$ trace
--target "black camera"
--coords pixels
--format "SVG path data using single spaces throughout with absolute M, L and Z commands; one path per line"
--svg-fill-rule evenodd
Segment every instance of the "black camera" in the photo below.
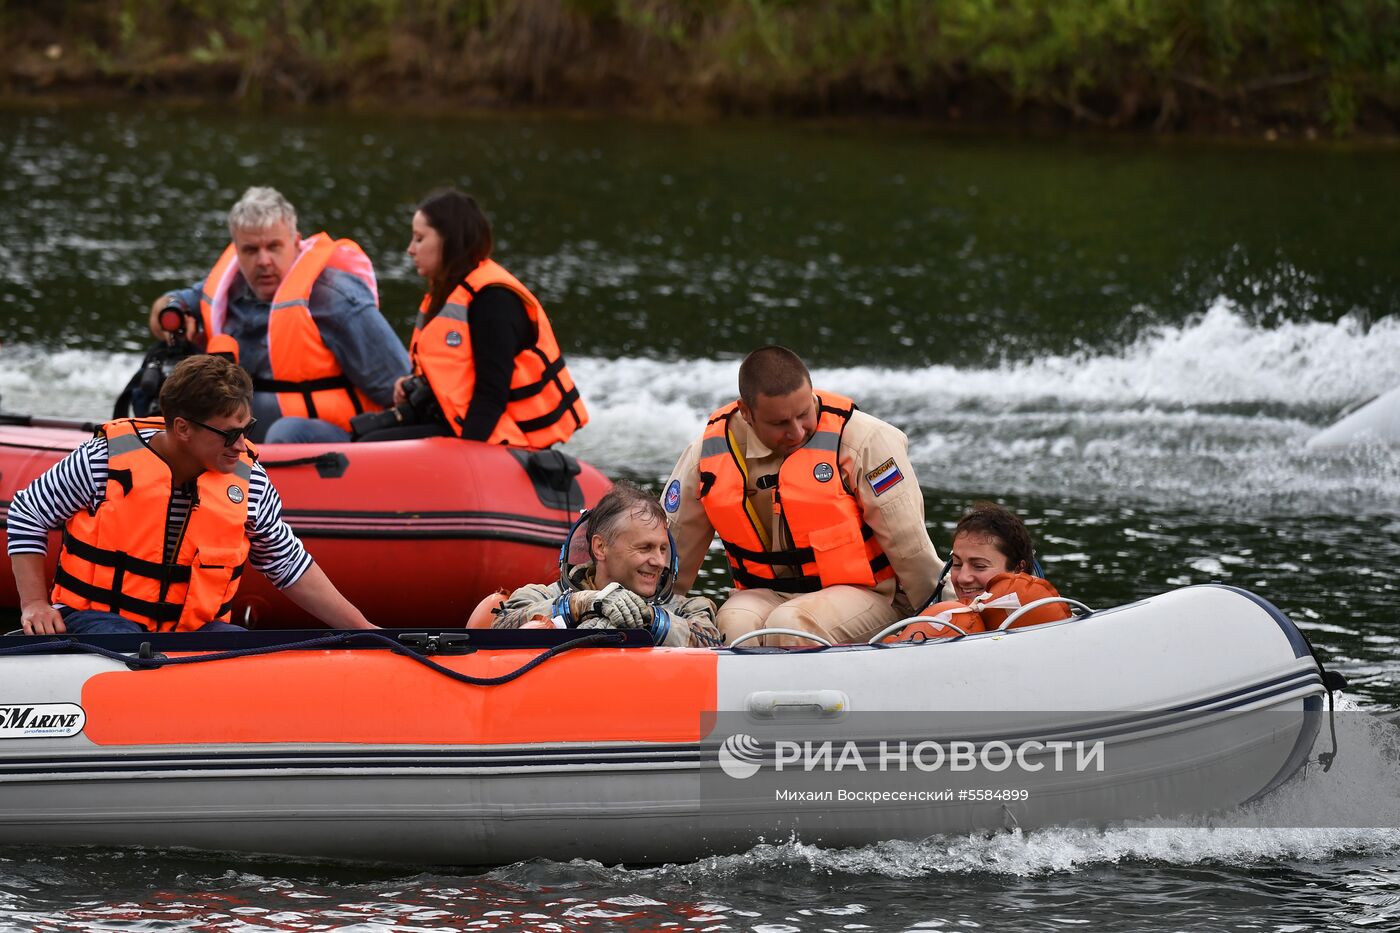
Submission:
M 191 352 L 186 341 L 181 337 L 170 345 L 161 344 L 150 351 L 144 360 L 140 371 L 138 384 L 139 398 L 145 404 L 137 406 L 148 409 L 134 411 L 139 418 L 158 413 L 158 402 L 160 390 L 165 380 L 171 375 L 178 364 L 189 356 Z
M 159 415 L 159 392 L 165 380 L 171 375 L 178 364 L 199 351 L 185 338 L 184 321 L 188 311 L 179 304 L 173 302 L 160 312 L 159 322 L 164 330 L 170 334 L 170 342 L 158 342 L 148 351 L 136 373 L 118 398 L 114 411 L 114 417 L 125 417 L 128 410 L 138 418 Z
M 358 439 L 373 432 L 391 428 L 432 423 L 442 417 L 441 409 L 426 378 L 419 373 L 406 378 L 401 387 L 408 401 L 384 411 L 363 413 L 350 418 L 350 425 L 353 438 Z

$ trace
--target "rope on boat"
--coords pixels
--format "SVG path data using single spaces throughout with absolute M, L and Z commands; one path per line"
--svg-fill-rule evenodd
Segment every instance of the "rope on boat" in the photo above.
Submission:
M 1323 669 L 1323 676 L 1324 685 L 1327 691 L 1328 713 L 1332 747 L 1331 752 L 1318 753 L 1317 760 L 1321 765 L 1324 773 L 1329 771 L 1334 763 L 1339 749 L 1336 731 L 1335 716 L 1334 691 L 1340 691 L 1348 685 L 1344 676 L 1337 672 Z
M 199 663 L 288 651 L 342 645 L 354 640 L 378 642 L 440 674 L 462 683 L 477 686 L 496 686 L 511 682 L 562 653 L 579 648 L 622 644 L 626 639 L 625 633 L 611 630 L 597 631 L 551 647 L 514 670 L 495 677 L 476 677 L 450 669 L 394 639 L 374 631 L 359 630 L 351 632 L 339 632 L 287 644 L 240 649 L 174 658 L 149 652 L 149 643 L 142 643 L 142 650 L 135 655 L 127 654 L 67 637 L 0 648 L 0 656 L 35 654 L 56 650 L 68 650 L 93 654 L 126 664 L 133 669 L 152 670 L 168 666 Z
M 1324 773 L 1328 773 L 1335 762 L 1339 749 L 1336 731 L 1334 693 L 1342 691 L 1348 686 L 1348 680 L 1339 672 L 1326 669 L 1313 644 L 1301 630 L 1297 630 L 1318 668 L 1327 697 L 1328 719 L 1332 747 L 1330 752 L 1320 752 L 1315 759 L 1321 765 Z

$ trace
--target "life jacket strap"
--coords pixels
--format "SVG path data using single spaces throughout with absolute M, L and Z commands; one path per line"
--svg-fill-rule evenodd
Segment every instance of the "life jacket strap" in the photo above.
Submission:
M 815 560 L 815 554 L 812 548 L 795 548 L 778 551 L 760 551 L 750 550 L 733 543 L 721 540 L 725 549 L 732 557 L 750 563 L 771 566 L 799 567 Z
M 557 376 L 563 371 L 565 365 L 562 355 L 552 361 L 548 360 L 547 356 L 533 347 L 547 364 L 540 377 L 537 381 L 526 385 L 511 389 L 508 395 L 508 401 L 520 401 L 534 396 L 542 392 L 546 385 L 553 380 L 558 384 Z M 560 392 L 564 392 L 563 386 L 559 383 Z
M 118 551 L 103 549 L 79 539 L 65 530 L 63 548 L 74 556 L 88 563 L 114 569 L 119 577 L 127 573 L 152 579 L 166 585 L 190 582 L 192 569 L 185 565 L 152 562 Z
M 802 565 L 815 562 L 815 552 L 811 547 L 795 548 L 779 551 L 753 551 L 727 541 L 722 541 L 725 550 L 731 557 L 731 570 L 736 561 L 769 566 L 801 567 Z M 869 561 L 872 573 L 877 575 L 889 567 L 890 563 L 888 556 L 883 552 Z M 875 534 L 868 524 L 862 523 L 862 535 L 866 541 Z
M 182 605 L 165 602 L 155 602 L 134 598 L 116 589 L 108 589 L 77 579 L 60 565 L 55 573 L 55 584 L 82 597 L 90 603 L 107 606 L 114 612 L 127 611 L 153 620 L 158 624 L 178 622 L 182 611 Z M 119 573 L 115 579 L 120 580 Z
M 756 575 L 731 561 L 730 569 L 736 585 L 748 589 L 766 589 L 786 593 L 808 593 L 822 590 L 822 584 L 818 577 L 801 577 L 769 578 Z
M 560 403 L 550 412 L 535 418 L 516 423 L 522 433 L 528 434 L 546 428 L 562 419 L 566 413 L 572 413 L 577 427 L 582 425 L 574 409 L 574 404 L 580 400 L 580 394 L 576 387 L 563 393 Z
M 216 612 L 214 616 L 214 620 L 222 620 L 230 615 L 235 601 L 231 599 L 221 605 Z
M 254 378 L 253 382 L 255 391 L 296 394 L 302 395 L 308 418 L 319 418 L 313 394 L 317 392 L 341 390 L 345 392 L 349 399 L 356 415 L 363 413 L 364 408 L 359 395 L 346 375 L 342 375 L 303 381 Z
M 339 389 L 349 391 L 354 388 L 348 377 L 343 375 L 301 381 L 272 379 L 257 377 L 252 380 L 255 391 L 282 393 L 306 393 Z

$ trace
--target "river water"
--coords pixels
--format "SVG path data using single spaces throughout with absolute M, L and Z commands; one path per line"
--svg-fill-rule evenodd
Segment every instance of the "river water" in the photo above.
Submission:
M 1348 406 L 1400 384 L 1399 151 L 1390 146 L 1265 147 L 1232 143 L 936 134 L 909 126 L 635 123 L 601 119 L 311 112 L 249 119 L 206 109 L 0 109 L 0 399 L 5 410 L 102 418 L 147 345 L 143 310 L 162 289 L 199 279 L 227 240 L 223 215 L 247 184 L 275 184 L 298 204 L 303 228 L 353 236 L 377 262 L 385 313 L 406 337 L 421 288 L 404 253 L 412 205 L 433 187 L 452 183 L 476 194 L 497 227 L 497 256 L 543 298 L 594 418 L 568 448 L 606 471 L 656 487 L 710 409 L 733 396 L 737 359 L 763 341 L 792 345 L 814 366 L 814 379 L 906 430 L 940 551 L 957 516 L 974 498 L 998 498 L 1027 517 L 1050 577 L 1064 593 L 1101 606 L 1212 579 L 1244 586 L 1277 603 L 1351 682 L 1343 705 L 1382 714 L 1400 707 L 1400 449 L 1305 450 L 1304 441 Z M 323 865 L 161 852 L 0 850 L 0 930 L 385 930 L 645 928 L 776 931 L 957 928 L 1287 931 L 1400 927 L 1400 830 L 1380 828 L 1267 830 L 1149 826 L 947 838 L 830 852 L 783 839 L 741 855 L 653 869 L 539 861 L 479 872 Z M 1400 799 L 1392 726 L 1379 735 L 1346 734 L 1337 769 L 1302 781 L 1313 803 L 1360 792 L 1386 815 Z M 700 584 L 717 592 L 725 574 L 712 562 Z

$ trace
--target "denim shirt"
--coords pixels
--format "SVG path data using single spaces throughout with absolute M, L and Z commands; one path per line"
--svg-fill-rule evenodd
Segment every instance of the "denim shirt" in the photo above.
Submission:
M 325 344 L 351 382 L 382 407 L 392 405 L 394 382 L 411 371 L 407 351 L 377 306 L 373 295 L 363 281 L 348 272 L 327 268 L 318 276 L 308 300 L 311 314 Z M 272 379 L 268 338 L 269 301 L 260 301 L 247 285 L 241 274 L 236 274 L 230 288 L 223 332 L 235 339 L 239 347 L 239 363 L 253 378 Z M 252 415 L 264 426 L 281 417 L 274 393 L 258 392 L 254 394 Z M 197 313 L 203 288 L 202 281 L 190 287 L 167 293 L 175 300 Z

